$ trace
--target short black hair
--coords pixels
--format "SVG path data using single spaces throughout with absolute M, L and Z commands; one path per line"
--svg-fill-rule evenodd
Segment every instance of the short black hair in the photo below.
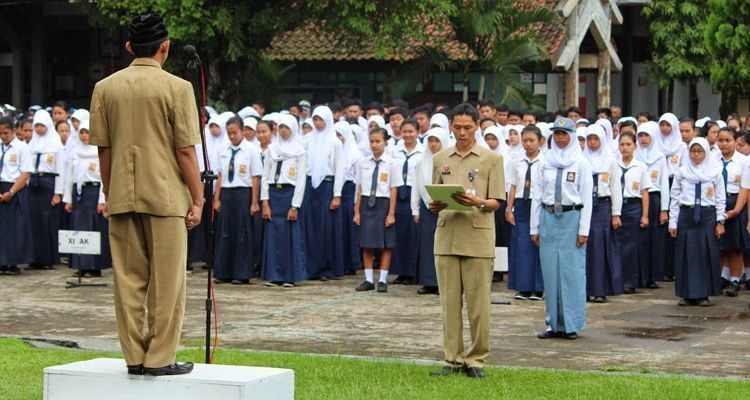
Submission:
M 618 143 L 621 141 L 623 137 L 629 137 L 634 141 L 632 142 L 637 143 L 636 134 L 632 132 L 628 131 L 624 131 L 626 132 L 621 132 L 621 133 L 618 139 Z M 632 124 L 632 120 L 627 122 L 631 122 Z
M 425 113 L 429 119 L 432 115 L 432 110 L 431 105 L 422 105 L 413 110 L 412 115 L 413 116 L 419 113 Z
M 568 108 L 565 113 L 566 115 L 572 112 L 574 112 L 582 116 L 583 116 L 583 113 L 580 108 L 573 106 L 572 106 Z
M 335 101 L 333 102 L 328 103 L 328 106 L 332 113 L 340 112 L 343 110 L 341 102 Z
M 370 110 L 373 109 L 377 110 L 380 114 L 384 114 L 384 106 L 380 102 L 374 101 L 367 105 L 366 110 Z
M 607 117 L 609 119 L 613 118 L 612 117 L 612 113 L 610 108 L 606 107 L 602 107 L 597 109 L 596 110 L 595 115 L 599 115 L 597 114 L 604 113 Z
M 694 130 L 695 128 L 695 120 L 689 117 L 684 117 L 679 120 L 679 122 L 680 124 L 685 123 L 689 123 Z
M 340 100 L 343 107 L 343 108 L 347 108 L 351 106 L 358 106 L 359 108 L 363 108 L 363 106 L 361 100 L 357 98 L 344 98 Z
M 512 116 L 514 115 L 519 117 L 520 118 L 524 117 L 523 116 L 523 112 L 516 110 L 509 110 L 508 113 L 508 117 Z
M 407 118 L 402 122 L 401 127 L 402 127 L 405 125 L 412 125 L 418 132 L 419 130 L 419 125 L 416 119 L 411 118 Z
M 0 117 L 0 127 L 4 126 L 8 126 L 12 131 L 13 129 L 13 123 L 11 119 L 7 117 Z
M 298 109 L 296 110 L 301 111 L 301 107 L 300 106 L 296 104 L 293 104 L 289 106 L 288 109 L 290 112 L 293 109 Z
M 54 124 L 55 130 L 58 130 L 58 127 L 63 124 L 69 125 L 68 126 L 69 129 L 70 127 L 70 125 L 67 120 L 61 120 Z
M 68 109 L 68 105 L 65 101 L 61 100 L 59 100 L 54 103 L 53 104 L 52 108 L 59 107 L 68 112 L 69 108 Z
M 227 121 L 225 125 L 227 127 L 232 124 L 238 124 L 240 129 L 244 129 L 244 123 L 242 118 L 236 115 L 231 117 L 227 120 Z
M 392 109 L 391 109 L 388 115 L 388 119 L 389 121 L 391 117 L 395 115 L 400 115 L 405 119 L 409 117 L 407 110 L 401 107 L 396 107 Z
M 258 105 L 265 109 L 266 108 L 265 103 L 261 100 L 255 100 L 251 102 L 251 106 L 254 105 Z
M 374 134 L 381 133 L 383 136 L 384 141 L 386 141 L 386 142 L 390 139 L 390 135 L 389 135 L 387 130 L 383 128 L 379 127 L 375 127 L 370 131 L 369 136 L 371 136 Z
M 482 118 L 479 122 L 480 127 L 483 123 L 488 122 L 493 122 L 491 123 L 496 124 L 496 120 L 492 118 L 488 117 L 484 117 L 486 118 Z
M 486 107 L 490 107 L 494 109 L 495 108 L 493 102 L 485 99 L 486 100 L 480 100 L 477 104 L 477 108 Z
M 637 118 L 642 116 L 648 118 L 646 119 L 650 121 L 654 120 L 654 117 L 648 112 L 642 111 L 644 112 L 640 112 L 636 115 L 636 119 Z
M 153 57 L 158 51 L 162 43 L 169 39 L 165 38 L 164 40 L 159 41 L 150 43 L 142 44 L 136 44 L 130 43 L 133 54 L 138 58 Z
M 409 103 L 403 99 L 394 99 L 389 104 L 391 108 L 398 108 L 409 109 Z
M 508 112 L 510 111 L 509 107 L 505 104 L 500 104 L 496 107 L 496 111 L 499 112 Z
M 618 124 L 620 129 L 621 129 L 628 126 L 632 127 L 633 129 L 637 131 L 637 125 L 634 121 L 630 120 L 627 120 L 623 121 Z
M 526 125 L 522 130 L 521 135 L 522 137 L 524 133 L 534 133 L 540 141 L 543 137 L 541 130 L 535 125 Z
M 272 132 L 273 128 L 272 121 L 266 120 L 259 120 L 256 126 L 256 132 L 258 127 L 261 125 L 266 125 Z
M 713 126 L 718 126 L 718 123 L 712 120 L 708 121 L 706 121 L 706 122 L 699 132 L 701 137 L 707 137 L 708 133 Z
M 451 112 L 450 118 L 451 122 L 456 116 L 462 115 L 466 115 L 471 117 L 474 122 L 478 122 L 479 118 L 478 111 L 474 106 L 469 103 L 461 103 L 454 107 Z

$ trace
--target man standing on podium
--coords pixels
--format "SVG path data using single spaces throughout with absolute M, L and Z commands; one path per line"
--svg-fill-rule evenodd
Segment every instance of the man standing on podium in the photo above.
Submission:
M 119 338 L 129 374 L 166 375 L 186 374 L 192 371 L 193 363 L 176 364 L 175 357 L 180 338 L 185 306 L 187 239 L 187 230 L 200 225 L 204 200 L 194 145 L 200 143 L 198 116 L 191 84 L 161 69 L 168 57 L 170 44 L 166 26 L 161 15 L 146 14 L 133 18 L 129 25 L 129 40 L 124 47 L 136 57 L 130 66 L 98 82 L 92 96 L 90 123 L 92 145 L 98 146 L 103 187 L 108 206 L 110 244 L 113 262 L 115 307 Z M 148 332 L 144 333 L 145 302 L 148 310 Z

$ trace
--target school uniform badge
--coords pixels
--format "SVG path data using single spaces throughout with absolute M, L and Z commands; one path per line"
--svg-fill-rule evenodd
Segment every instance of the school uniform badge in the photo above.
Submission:
M 656 179 L 657 179 L 659 174 L 658 170 L 655 170 L 651 171 L 651 179 L 655 180 Z
M 386 183 L 388 180 L 388 173 L 386 172 L 381 172 L 379 176 L 379 181 L 382 183 Z
M 708 186 L 706 190 L 706 195 L 707 197 L 712 198 L 714 195 L 714 187 L 712 186 Z
M 295 167 L 291 166 L 293 167 L 289 167 L 288 174 L 291 177 L 295 177 L 296 175 L 296 171 Z
M 600 175 L 600 177 L 601 181 L 605 183 L 609 183 L 609 173 L 607 172 L 605 172 Z
M 633 182 L 632 186 L 632 190 L 637 191 L 639 191 L 640 187 L 640 183 L 638 182 Z
M 677 164 L 679 161 L 679 155 L 677 154 L 673 154 L 670 158 L 671 165 L 672 164 Z
M 741 184 L 741 175 L 739 174 L 735 176 L 734 182 L 739 184 L 740 182 Z
M 12 164 L 16 164 L 17 162 L 17 154 L 14 153 L 9 155 L 9 163 Z
M 575 182 L 576 173 L 574 172 L 568 172 L 566 177 L 566 181 L 569 182 Z
M 52 164 L 55 160 L 55 155 L 51 153 L 46 155 L 46 163 L 48 164 Z
M 239 172 L 241 175 L 245 175 L 246 174 L 248 170 L 247 165 L 241 164 L 240 164 L 239 168 Z
M 450 167 L 448 164 L 445 164 L 443 167 L 443 172 L 442 170 L 441 175 L 449 175 L 451 174 Z
M 94 163 L 89 163 L 88 166 L 88 171 L 90 172 L 94 172 L 96 169 L 96 164 Z

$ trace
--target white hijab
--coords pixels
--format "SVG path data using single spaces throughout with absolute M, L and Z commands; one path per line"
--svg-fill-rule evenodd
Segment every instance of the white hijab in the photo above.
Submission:
M 543 122 L 536 123 L 536 125 L 540 130 L 542 134 L 545 139 L 545 143 L 539 148 L 542 153 L 546 153 L 549 149 L 548 144 L 551 139 L 552 132 L 550 128 L 552 124 Z
M 253 117 L 260 118 L 260 116 L 255 109 L 249 106 L 246 106 L 237 112 L 237 116 L 238 114 L 242 119 Z
M 560 148 L 554 140 L 554 134 L 552 137 L 552 142 L 551 149 L 545 153 L 545 159 L 544 157 L 545 166 L 558 169 L 559 168 L 563 169 L 569 167 L 580 159 L 582 152 L 575 132 L 566 132 L 570 138 L 568 145 L 564 148 Z
M 382 116 L 378 115 L 372 115 L 368 120 L 368 124 L 367 122 L 368 127 L 368 131 L 369 131 L 369 127 L 371 123 L 375 122 L 378 127 L 382 128 L 386 128 L 386 124 L 385 120 Z
M 360 125 L 354 124 L 350 126 L 355 137 L 357 142 L 357 146 L 360 152 L 364 156 L 369 156 L 373 154 L 369 146 L 369 139 L 368 130 Z
M 98 147 L 90 145 L 80 142 L 76 150 L 76 154 L 78 158 L 83 159 L 87 159 L 98 158 Z M 89 120 L 85 120 L 80 122 L 79 131 L 84 130 L 88 131 L 90 136 Z
M 666 122 L 670 124 L 671 128 L 671 132 L 669 135 L 665 136 L 659 131 L 658 137 L 659 147 L 666 156 L 671 156 L 679 151 L 683 143 L 679 129 L 679 120 L 673 113 L 664 113 L 659 120 L 659 124 Z
M 509 157 L 514 159 L 518 157 L 522 157 L 525 153 L 522 145 L 521 136 L 524 126 L 522 125 L 507 125 L 503 127 L 504 131 L 505 139 L 510 139 L 510 131 L 516 131 L 518 135 L 519 139 L 518 144 L 514 145 L 508 144 L 509 151 L 508 153 Z
M 483 135 L 483 140 L 489 134 L 493 135 L 497 138 L 498 142 L 498 147 L 493 151 L 500 155 L 507 161 L 510 156 L 510 149 L 505 140 L 503 133 L 503 128 L 493 125 L 488 127 L 485 131 Z
M 289 115 L 280 115 L 279 120 L 279 126 L 286 126 L 291 130 L 291 134 L 289 138 L 284 140 L 279 133 L 277 140 L 269 145 L 269 155 L 271 159 L 278 162 L 288 159 L 295 158 L 305 153 L 305 150 L 298 132 L 299 126 L 296 117 Z
M 690 184 L 707 183 L 715 179 L 722 171 L 722 167 L 720 163 L 712 162 L 710 155 L 710 147 L 706 139 L 701 137 L 692 139 L 688 147 L 689 149 L 696 145 L 702 147 L 705 153 L 705 159 L 699 164 L 694 164 L 692 160 L 683 164 L 679 170 L 683 178 Z
M 604 127 L 597 122 L 597 123 L 590 125 L 586 128 L 586 135 L 596 135 L 600 141 L 600 146 L 598 150 L 594 151 L 588 147 L 588 140 L 586 143 L 586 148 L 583 153 L 584 157 L 589 161 L 592 166 L 592 172 L 596 174 L 607 172 L 610 168 L 614 159 L 611 152 L 608 147 L 609 141 Z
M 450 134 L 449 129 L 449 122 L 448 118 L 445 114 L 441 113 L 436 113 L 430 118 L 429 124 L 430 128 L 438 127 L 442 128 Z
M 321 117 L 325 124 L 324 130 L 319 130 L 313 125 L 313 129 L 308 135 L 308 165 L 310 169 L 313 188 L 317 188 L 324 179 L 328 170 L 328 161 L 330 153 L 334 150 L 337 139 L 334 129 L 334 123 L 332 113 L 329 107 L 325 106 L 317 106 L 313 112 L 312 117 Z
M 649 167 L 665 156 L 662 153 L 657 142 L 658 135 L 660 135 L 659 126 L 655 121 L 648 121 L 638 126 L 637 134 L 645 133 L 651 137 L 651 144 L 647 147 L 638 144 L 635 154 L 635 158 L 644 163 Z
M 32 126 L 35 126 L 39 124 L 46 126 L 47 131 L 43 136 L 36 133 L 36 129 L 33 130 L 32 138 L 29 144 L 30 152 L 35 154 L 56 153 L 64 147 L 60 137 L 54 127 L 53 121 L 49 113 L 45 110 L 39 110 L 34 115 Z
M 426 185 L 432 184 L 433 168 L 433 160 L 434 156 L 429 148 L 429 138 L 434 137 L 439 139 L 441 143 L 441 151 L 450 147 L 448 133 L 448 131 L 442 128 L 439 127 L 435 128 L 431 128 L 426 134 L 424 155 L 419 163 L 416 167 L 415 175 L 417 188 L 421 198 L 425 205 L 428 206 L 431 199 L 426 189 Z
M 341 121 L 334 123 L 334 130 L 343 137 L 343 149 L 342 153 L 343 169 L 348 170 L 363 157 L 361 152 L 359 150 L 354 136 L 352 130 L 352 126 L 348 122 Z

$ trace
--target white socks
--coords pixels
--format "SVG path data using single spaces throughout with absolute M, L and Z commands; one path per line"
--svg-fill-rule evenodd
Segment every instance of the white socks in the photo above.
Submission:
M 365 276 L 365 278 L 367 282 L 373 283 L 373 269 L 366 269 L 364 270 Z
M 379 282 L 383 283 L 387 283 L 388 270 L 381 270 L 380 273 L 380 277 Z
M 730 281 L 735 283 L 739 283 L 740 279 L 741 278 L 732 276 L 730 279 Z
M 727 265 L 722 268 L 721 277 L 727 280 L 729 280 L 730 276 L 730 269 Z

